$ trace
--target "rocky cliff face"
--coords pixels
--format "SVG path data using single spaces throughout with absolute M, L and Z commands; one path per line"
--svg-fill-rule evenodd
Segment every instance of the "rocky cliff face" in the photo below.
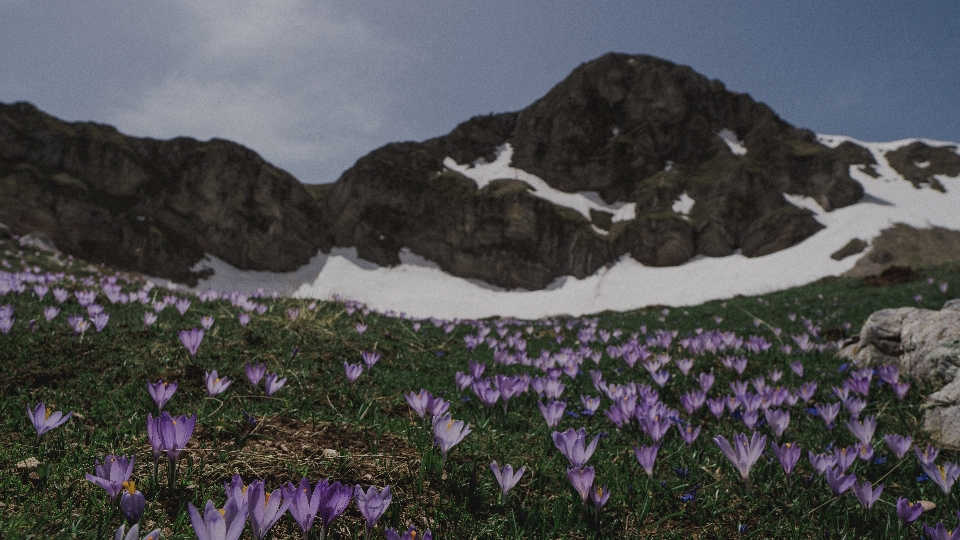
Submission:
M 184 137 L 166 141 L 124 136 L 109 126 L 92 123 L 66 123 L 43 113 L 28 103 L 0 104 L 0 219 L 19 234 L 37 231 L 45 233 L 61 250 L 84 259 L 192 284 L 199 277 L 190 269 L 208 252 L 242 269 L 289 271 L 307 262 L 321 247 L 329 247 L 316 202 L 293 176 L 267 163 L 254 152 L 235 143 L 215 139 L 205 143 Z
M 863 188 L 848 175 L 850 165 L 875 163 L 868 151 L 847 142 L 834 150 L 818 143 L 813 133 L 791 127 L 766 106 L 686 68 L 653 57 L 610 54 L 582 65 L 546 95 L 521 112 L 472 118 L 445 136 L 423 142 L 389 145 L 363 157 L 332 186 L 325 206 L 336 245 L 357 246 L 361 255 L 381 264 L 396 264 L 401 245 L 434 261 L 451 274 L 480 279 L 507 288 L 541 289 L 560 275 L 585 276 L 627 254 L 649 266 L 679 265 L 696 255 L 725 256 L 739 251 L 753 258 L 797 244 L 822 228 L 810 212 L 786 202 L 784 193 L 811 197 L 828 211 L 851 204 L 863 196 Z M 539 176 L 551 186 L 565 192 L 596 192 L 605 202 L 636 202 L 636 219 L 611 224 L 600 214 L 591 220 L 528 194 L 515 180 L 481 188 L 468 179 L 458 178 L 443 166 L 445 156 L 462 163 L 493 159 L 496 149 L 507 142 L 514 149 L 512 166 Z M 674 203 L 685 193 L 696 202 L 686 216 L 673 210 Z

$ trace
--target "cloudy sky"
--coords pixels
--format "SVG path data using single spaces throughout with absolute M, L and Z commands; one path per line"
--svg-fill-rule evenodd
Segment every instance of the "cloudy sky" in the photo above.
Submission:
M 685 65 L 768 104 L 788 122 L 822 133 L 843 134 L 870 141 L 919 137 L 960 142 L 960 4 L 957 0 L 901 2 L 847 0 L 759 1 L 604 1 L 367 0 L 330 2 L 319 0 L 201 1 L 0 0 L 0 102 L 29 101 L 61 119 L 106 122 L 129 134 L 162 138 L 184 135 L 202 139 L 218 137 L 239 141 L 307 183 L 332 182 L 358 158 L 389 141 L 424 139 L 443 134 L 473 115 L 518 110 L 540 97 L 578 65 L 610 51 L 651 54 Z

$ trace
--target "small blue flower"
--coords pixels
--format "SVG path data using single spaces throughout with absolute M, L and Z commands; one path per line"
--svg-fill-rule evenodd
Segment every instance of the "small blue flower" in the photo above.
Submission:
M 816 409 L 817 408 L 811 407 L 805 410 L 806 413 L 816 416 L 818 416 L 818 413 Z
M 672 469 L 675 474 L 678 478 L 687 478 L 689 475 L 689 468 L 679 468 L 673 467 Z
M 566 412 L 565 410 L 565 415 L 569 416 L 573 418 L 579 418 L 580 415 L 575 412 L 571 410 L 567 410 Z
M 886 457 L 878 456 L 873 461 L 874 464 L 876 464 L 880 465 L 885 464 L 887 461 Z
M 585 409 L 581 411 L 580 415 L 592 416 L 595 414 L 594 411 L 592 411 L 588 409 Z
M 683 502 L 691 502 L 694 500 L 694 496 L 689 493 L 685 493 L 687 494 L 682 495 L 680 499 Z
M 444 354 L 445 353 L 441 350 L 439 351 L 437 351 L 436 356 L 438 357 L 442 357 Z
M 471 401 L 471 398 L 469 396 L 465 396 L 460 400 L 463 402 L 467 402 Z
M 925 473 L 923 473 L 915 479 L 919 483 L 920 483 L 924 482 L 930 479 L 928 475 Z
M 842 363 L 838 368 L 838 372 L 843 373 L 849 368 L 849 364 L 847 363 Z

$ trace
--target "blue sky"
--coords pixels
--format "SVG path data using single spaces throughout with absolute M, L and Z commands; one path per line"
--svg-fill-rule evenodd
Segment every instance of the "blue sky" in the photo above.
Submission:
M 181 135 L 204 139 L 218 136 L 245 144 L 305 182 L 332 182 L 360 156 L 390 141 L 424 139 L 443 134 L 473 115 L 518 110 L 540 97 L 578 65 L 610 51 L 651 54 L 685 65 L 768 104 L 789 123 L 822 133 L 847 135 L 871 142 L 916 137 L 960 142 L 960 2 L 800 1 L 558 1 L 552 2 L 375 0 L 355 2 L 308 0 L 208 2 L 198 0 L 141 2 L 0 0 L 0 102 L 26 100 L 63 119 L 107 122 L 132 135 L 166 138 Z

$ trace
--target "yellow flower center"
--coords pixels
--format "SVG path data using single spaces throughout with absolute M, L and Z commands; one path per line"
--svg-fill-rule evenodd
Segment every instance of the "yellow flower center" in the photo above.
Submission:
M 454 422 L 452 418 L 446 427 L 447 430 L 450 430 Z
M 49 419 L 52 413 L 52 411 L 50 408 L 46 408 L 45 411 L 45 420 Z
M 134 481 L 124 481 L 123 483 L 122 481 L 122 486 L 126 489 L 131 496 L 135 494 L 136 490 L 135 483 Z

